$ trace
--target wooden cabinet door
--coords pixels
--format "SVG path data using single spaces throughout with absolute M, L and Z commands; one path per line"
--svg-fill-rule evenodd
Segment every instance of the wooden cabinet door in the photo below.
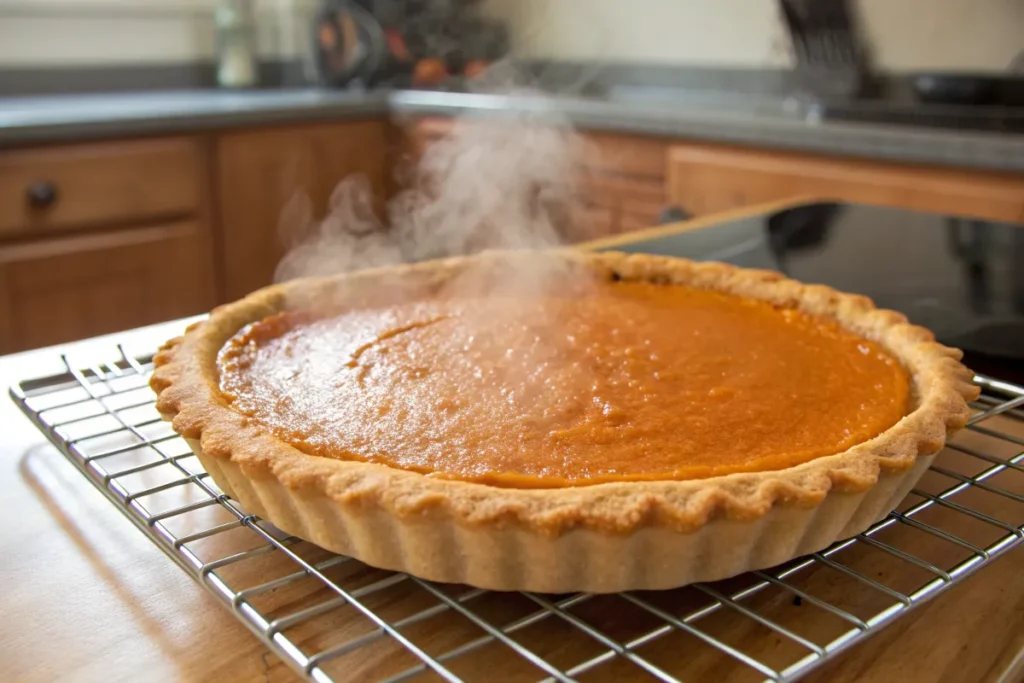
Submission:
M 91 337 L 205 312 L 216 303 L 212 245 L 203 225 L 191 219 L 172 224 L 21 244 L 0 244 L 0 354 Z
M 217 169 L 223 278 L 226 300 L 234 300 L 272 282 L 276 266 L 305 225 L 306 219 L 319 220 L 324 215 L 330 195 L 340 181 L 357 173 L 366 175 L 374 195 L 383 201 L 387 174 L 388 129 L 385 121 L 353 121 L 240 131 L 223 135 L 217 145 Z
M 668 199 L 694 216 L 760 203 L 813 197 L 866 203 L 1000 220 L 1016 220 L 1024 208 L 1024 178 L 1007 174 L 925 166 L 902 165 L 883 162 L 701 144 L 677 144 L 670 149 L 668 167 Z

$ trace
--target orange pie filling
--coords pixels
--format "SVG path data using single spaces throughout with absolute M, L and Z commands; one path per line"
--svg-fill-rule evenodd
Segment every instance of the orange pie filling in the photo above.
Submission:
M 512 487 L 554 487 L 628 480 L 698 479 L 722 474 L 782 469 L 842 451 L 888 430 L 909 411 L 908 372 L 879 346 L 829 321 L 759 301 L 689 287 L 629 282 L 607 282 L 587 290 L 534 298 L 439 298 L 390 307 L 335 312 L 287 311 L 247 326 L 225 344 L 218 357 L 220 390 L 232 408 L 301 451 L 316 456 L 373 462 L 434 476 Z

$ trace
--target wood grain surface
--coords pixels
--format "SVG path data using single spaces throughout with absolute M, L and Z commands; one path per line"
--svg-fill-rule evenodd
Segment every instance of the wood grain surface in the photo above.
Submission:
M 288 249 L 298 243 L 313 222 L 323 220 L 332 194 L 341 181 L 359 175 L 365 180 L 372 197 L 383 198 L 387 179 L 389 129 L 386 122 L 379 120 L 360 120 L 334 123 L 315 123 L 234 131 L 218 136 L 216 143 L 217 202 L 221 235 L 221 266 L 225 300 L 234 300 L 273 282 L 275 268 Z

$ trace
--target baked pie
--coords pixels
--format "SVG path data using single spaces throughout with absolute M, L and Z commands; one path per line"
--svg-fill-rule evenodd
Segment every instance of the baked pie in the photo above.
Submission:
M 434 580 L 496 589 L 548 592 L 661 589 L 769 567 L 858 533 L 893 509 L 928 467 L 950 432 L 964 426 L 977 391 L 958 351 L 936 343 L 931 333 L 861 297 L 790 280 L 776 273 L 657 256 L 556 251 L 500 252 L 291 282 L 267 288 L 223 307 L 160 350 L 152 380 L 160 412 L 187 441 L 220 488 L 283 530 L 371 565 Z

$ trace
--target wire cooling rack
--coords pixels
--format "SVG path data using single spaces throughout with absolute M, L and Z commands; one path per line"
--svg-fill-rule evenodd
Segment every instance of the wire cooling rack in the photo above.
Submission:
M 159 418 L 147 383 L 152 357 L 130 357 L 120 346 L 109 362 L 80 369 L 65 358 L 66 373 L 21 382 L 10 389 L 13 400 L 72 464 L 169 557 L 213 595 L 298 674 L 312 680 L 472 680 L 499 675 L 504 680 L 615 680 L 649 678 L 663 680 L 793 681 L 995 559 L 1024 539 L 1024 388 L 984 376 L 975 377 L 983 390 L 969 428 L 958 435 L 899 508 L 863 534 L 779 567 L 712 584 L 698 584 L 674 590 L 609 595 L 504 593 L 426 582 L 404 574 L 377 570 L 292 537 L 250 514 L 216 488 L 183 441 Z

